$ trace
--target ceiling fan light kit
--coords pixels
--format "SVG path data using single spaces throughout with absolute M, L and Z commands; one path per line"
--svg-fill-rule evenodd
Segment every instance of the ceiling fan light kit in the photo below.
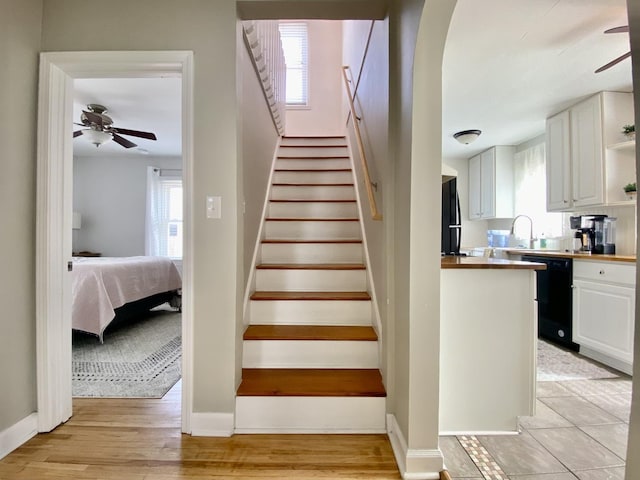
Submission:
M 134 136 L 150 140 L 157 140 L 156 134 L 148 132 L 126 129 L 113 126 L 113 120 L 106 114 L 107 108 L 102 105 L 96 104 L 89 104 L 86 111 L 82 112 L 79 125 L 89 127 L 85 129 L 76 131 L 73 134 L 74 138 L 81 135 L 86 137 L 97 147 L 111 140 L 126 148 L 136 147 L 138 145 L 120 135 Z
M 480 135 L 482 133 L 481 130 L 474 129 L 472 130 L 466 130 L 457 132 L 453 136 L 458 142 L 462 144 L 467 145 L 474 142 Z
M 82 135 L 85 137 L 93 144 L 97 147 L 112 140 L 112 135 L 109 133 L 103 131 L 91 129 L 87 129 L 82 131 Z

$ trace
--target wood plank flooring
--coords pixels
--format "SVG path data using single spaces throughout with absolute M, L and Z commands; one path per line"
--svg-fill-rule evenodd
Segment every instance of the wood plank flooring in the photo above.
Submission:
M 268 478 L 325 479 L 401 479 L 387 435 L 238 435 L 228 438 L 194 437 L 180 433 L 180 383 L 162 399 L 74 399 L 74 416 L 65 424 L 48 434 L 40 434 L 0 461 L 0 480 L 43 479 L 106 480 L 249 479 Z

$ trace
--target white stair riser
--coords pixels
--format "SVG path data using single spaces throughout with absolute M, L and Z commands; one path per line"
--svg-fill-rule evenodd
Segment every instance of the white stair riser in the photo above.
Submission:
M 363 368 L 374 369 L 379 367 L 378 354 L 378 343 L 374 341 L 337 341 L 305 340 L 245 340 L 243 344 L 243 368 Z
M 341 326 L 355 325 L 366 326 L 371 325 L 372 319 L 372 308 L 371 301 L 339 300 L 264 300 L 250 302 L 250 324 L 289 325 L 334 325 Z
M 265 239 L 327 240 L 361 239 L 361 231 L 359 222 L 355 221 L 267 221 L 265 224 Z
M 332 146 L 324 147 L 302 146 L 297 146 L 295 147 L 290 147 L 280 148 L 278 154 L 279 157 L 317 157 L 321 158 L 335 156 L 348 156 L 348 150 L 346 146 Z
M 354 202 L 312 202 L 270 202 L 268 217 L 273 218 L 358 218 L 357 204 Z
M 316 171 L 294 172 L 276 171 L 278 172 L 274 172 L 273 183 L 323 184 L 338 183 L 353 183 L 353 176 L 351 171 Z
M 365 291 L 367 287 L 366 270 L 346 270 L 342 271 L 324 270 L 285 270 L 257 269 L 255 278 L 257 291 L 313 291 L 336 292 Z
M 362 244 L 358 243 L 354 244 L 329 244 L 304 243 L 300 244 L 263 244 L 261 248 L 261 263 L 362 263 L 363 261 L 363 249 Z
M 236 400 L 236 433 L 384 433 L 386 429 L 385 397 L 264 397 L 238 396 Z
M 318 170 L 351 168 L 351 163 L 349 158 L 342 158 L 340 159 L 278 159 L 276 162 L 276 169 L 299 169 Z
M 346 146 L 346 139 L 343 137 L 319 137 L 315 138 L 311 137 L 286 137 L 281 140 L 281 145 L 313 146 L 318 145 L 327 145 Z
M 346 186 L 324 186 L 320 187 L 308 186 L 277 186 L 273 185 L 271 191 L 271 199 L 278 200 L 334 200 L 338 199 L 343 200 L 355 200 L 355 191 L 354 187 L 350 185 Z

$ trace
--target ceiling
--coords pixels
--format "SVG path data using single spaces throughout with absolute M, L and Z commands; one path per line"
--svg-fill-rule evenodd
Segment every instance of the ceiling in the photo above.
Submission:
M 628 33 L 604 34 L 605 29 L 627 24 L 625 0 L 458 0 L 449 31 L 443 60 L 443 158 L 468 158 L 494 145 L 515 145 L 544 133 L 544 119 L 601 90 L 632 91 L 631 61 L 627 59 L 605 72 L 594 74 L 595 69 L 629 50 Z M 152 156 L 179 156 L 181 151 L 180 103 L 180 78 L 122 79 L 79 79 L 74 82 L 74 121 L 78 122 L 82 110 L 89 102 L 106 105 L 116 127 L 156 132 L 157 142 L 127 136 Z M 97 148 L 81 136 L 74 140 L 74 156 L 121 155 L 142 155 L 138 148 L 126 149 L 112 142 Z M 456 131 L 479 128 L 483 133 L 472 145 L 460 145 L 452 136 Z
M 604 30 L 627 24 L 626 0 L 458 0 L 448 34 L 443 63 L 443 158 L 468 158 L 494 145 L 515 145 L 544 133 L 544 122 L 546 118 L 599 91 L 632 91 L 631 60 L 627 59 L 605 72 L 594 74 L 596 69 L 629 50 L 629 33 L 603 34 Z M 452 137 L 456 131 L 479 128 L 484 133 L 471 145 L 461 145 Z
M 73 121 L 79 123 L 82 110 L 86 110 L 89 103 L 103 104 L 108 109 L 107 113 L 113 120 L 113 126 L 129 129 L 156 133 L 157 141 L 131 136 L 124 136 L 138 146 L 127 149 L 112 141 L 97 147 L 89 142 L 86 137 L 80 136 L 74 139 L 74 157 L 91 156 L 130 156 L 134 155 L 173 156 L 181 156 L 181 78 L 175 77 L 158 78 L 74 79 L 74 106 Z M 83 127 L 75 125 L 73 130 L 82 130 Z

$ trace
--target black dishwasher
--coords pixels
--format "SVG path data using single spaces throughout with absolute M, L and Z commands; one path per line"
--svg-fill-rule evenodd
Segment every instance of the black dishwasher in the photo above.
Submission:
M 546 264 L 546 270 L 540 270 L 536 271 L 537 300 L 538 304 L 538 336 L 564 347 L 575 351 L 579 351 L 579 345 L 572 341 L 572 258 L 557 258 L 529 255 L 523 255 L 521 260 Z

